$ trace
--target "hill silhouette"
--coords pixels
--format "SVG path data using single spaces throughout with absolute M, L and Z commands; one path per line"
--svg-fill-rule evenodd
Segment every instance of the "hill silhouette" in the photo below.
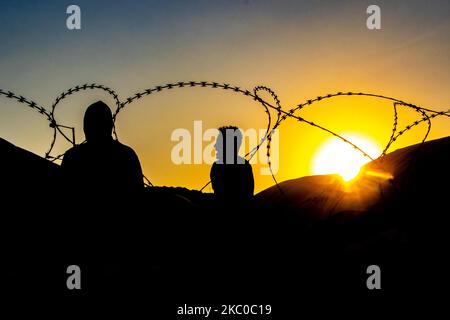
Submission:
M 408 195 L 419 194 L 436 203 L 444 203 L 443 195 L 445 190 L 438 181 L 444 182 L 449 180 L 449 172 L 447 168 L 450 158 L 450 137 L 447 137 L 402 148 L 388 154 L 384 157 L 370 162 L 361 168 L 360 174 L 353 181 L 345 182 L 339 175 L 325 175 L 311 176 L 285 181 L 276 186 L 270 187 L 256 195 L 256 202 L 261 207 L 271 206 L 299 212 L 312 217 L 324 219 L 341 212 L 363 213 L 377 206 L 387 205 L 393 201 L 399 201 Z M 414 203 L 414 198 L 409 199 Z
M 26 150 L 20 148 L 0 138 L 0 154 L 2 155 L 0 161 L 0 167 L 2 179 L 2 194 L 15 194 L 13 193 L 31 194 L 38 192 L 44 189 L 48 189 L 52 187 L 52 183 L 56 183 L 59 178 L 59 166 L 45 159 Z

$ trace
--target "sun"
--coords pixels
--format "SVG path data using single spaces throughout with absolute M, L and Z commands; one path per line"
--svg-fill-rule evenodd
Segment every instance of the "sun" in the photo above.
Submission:
M 366 157 L 352 146 L 337 138 L 332 138 L 328 140 L 320 147 L 313 160 L 313 174 L 321 175 L 322 174 L 339 174 L 345 181 L 349 181 L 356 177 L 360 171 L 361 167 L 371 160 Z M 373 158 L 379 157 L 381 151 L 377 144 L 368 138 L 354 134 L 341 134 L 347 139 L 356 145 Z

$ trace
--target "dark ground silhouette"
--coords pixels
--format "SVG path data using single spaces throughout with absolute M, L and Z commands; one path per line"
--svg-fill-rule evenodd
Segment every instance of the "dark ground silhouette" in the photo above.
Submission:
M 327 192 L 325 197 L 320 182 L 304 184 L 305 178 L 282 183 L 287 195 L 277 194 L 275 188 L 264 191 L 257 195 L 249 207 L 230 212 L 218 206 L 212 195 L 180 188 L 159 187 L 147 188 L 127 206 L 107 206 L 106 213 L 81 198 L 74 198 L 61 187 L 61 168 L 0 139 L 2 179 L 2 220 L 6 230 L 2 233 L 6 272 L 3 287 L 10 295 L 45 291 L 49 295 L 77 296 L 81 299 L 109 296 L 139 299 L 143 297 L 162 312 L 188 301 L 207 301 L 222 303 L 256 300 L 278 305 L 280 313 L 298 312 L 299 299 L 304 309 L 312 308 L 319 314 L 328 312 L 320 306 L 346 301 L 350 305 L 366 302 L 370 304 L 392 303 L 399 307 L 410 308 L 427 296 L 439 302 L 436 289 L 443 285 L 446 269 L 448 194 L 450 151 L 450 137 L 394 151 L 385 158 L 368 164 L 365 169 L 384 167 L 395 177 L 379 187 L 380 197 L 368 207 L 335 211 L 336 205 L 325 206 L 327 212 L 323 212 L 324 204 L 342 199 L 342 194 Z M 83 290 L 70 293 L 65 287 L 65 266 L 78 263 L 84 271 Z M 372 264 L 380 265 L 382 272 L 382 292 L 369 291 L 366 287 L 366 267 Z M 307 190 L 312 196 L 299 202 L 295 190 Z M 39 276 L 33 277 L 33 286 L 28 285 L 30 268 Z M 115 193 L 110 196 L 112 202 L 121 195 Z M 310 177 L 322 181 L 323 177 Z

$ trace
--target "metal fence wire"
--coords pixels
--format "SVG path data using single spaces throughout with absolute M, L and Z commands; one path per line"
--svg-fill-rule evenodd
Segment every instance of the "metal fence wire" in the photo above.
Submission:
M 47 121 L 53 130 L 52 139 L 49 147 L 44 157 L 53 162 L 62 159 L 64 154 L 52 155 L 57 138 L 61 137 L 75 146 L 75 128 L 66 126 L 58 122 L 55 117 L 55 112 L 59 103 L 73 94 L 89 90 L 102 90 L 111 95 L 115 102 L 116 108 L 113 114 L 114 124 L 116 123 L 118 114 L 131 104 L 147 96 L 168 90 L 197 87 L 201 88 L 220 89 L 229 91 L 247 96 L 261 105 L 267 116 L 267 125 L 265 134 L 256 147 L 246 154 L 245 158 L 249 160 L 253 157 L 263 144 L 267 140 L 267 162 L 273 179 L 276 185 L 279 185 L 272 170 L 271 157 L 271 143 L 274 130 L 279 128 L 284 121 L 289 118 L 324 131 L 350 145 L 370 160 L 374 160 L 372 157 L 354 143 L 333 131 L 321 125 L 304 118 L 299 114 L 303 109 L 320 101 L 346 96 L 360 96 L 370 97 L 391 102 L 393 107 L 393 123 L 391 135 L 379 158 L 384 157 L 390 148 L 400 137 L 419 124 L 426 123 L 428 127 L 421 143 L 425 142 L 430 132 L 433 119 L 437 117 L 450 117 L 450 109 L 446 111 L 437 111 L 433 109 L 421 107 L 396 98 L 378 94 L 359 92 L 338 92 L 316 97 L 305 101 L 289 109 L 284 109 L 277 94 L 271 88 L 264 86 L 256 86 L 252 91 L 228 84 L 208 81 L 182 81 L 154 86 L 136 93 L 121 101 L 116 91 L 104 85 L 94 83 L 75 86 L 59 94 L 48 109 L 29 99 L 10 91 L 0 89 L 0 96 L 13 100 L 41 114 Z M 399 130 L 398 125 L 399 116 L 398 111 L 399 107 L 409 108 L 418 113 L 419 117 L 413 122 Z M 72 130 L 72 137 L 68 137 L 62 129 L 68 129 Z M 270 97 L 271 101 L 264 100 L 259 94 L 264 93 Z M 118 141 L 118 136 L 114 125 L 112 134 Z M 272 120 L 271 111 L 276 112 L 276 118 Z M 144 176 L 149 186 L 153 184 Z M 207 183 L 202 190 L 210 183 Z

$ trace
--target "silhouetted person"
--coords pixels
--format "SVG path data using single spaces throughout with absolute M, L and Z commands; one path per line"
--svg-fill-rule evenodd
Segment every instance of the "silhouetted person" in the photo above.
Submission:
M 231 126 L 218 128 L 219 134 L 215 146 L 217 154 L 217 158 L 211 169 L 210 175 L 213 191 L 219 202 L 226 204 L 246 204 L 252 199 L 254 190 L 254 181 L 252 168 L 248 161 L 238 155 L 242 142 L 242 133 L 237 127 Z
M 85 143 L 75 146 L 65 153 L 62 163 L 62 168 L 64 177 L 69 188 L 75 197 L 80 194 L 84 196 L 102 198 L 100 197 L 105 196 L 113 200 L 121 197 L 125 195 L 132 195 L 142 190 L 143 186 L 143 176 L 139 160 L 135 152 L 130 148 L 113 139 L 111 135 L 112 134 L 113 122 L 111 110 L 105 103 L 98 101 L 88 107 L 85 113 L 83 125 L 86 141 Z

